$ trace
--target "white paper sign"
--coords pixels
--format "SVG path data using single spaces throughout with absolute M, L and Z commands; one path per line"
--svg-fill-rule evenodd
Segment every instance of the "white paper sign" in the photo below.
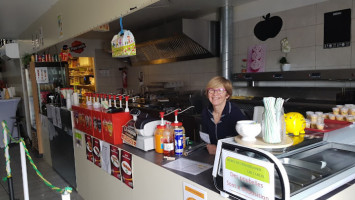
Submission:
M 274 164 L 239 154 L 223 149 L 222 152 L 223 181 L 223 190 L 230 193 L 248 200 L 261 199 L 275 199 L 274 169 Z
M 106 142 L 100 140 L 101 144 L 101 168 L 105 171 L 110 174 L 111 172 L 111 168 L 110 151 L 110 144 Z
M 48 71 L 47 67 L 36 67 L 35 70 L 36 75 L 36 79 L 37 83 L 48 83 L 49 81 L 48 75 Z
M 192 185 L 185 182 L 183 184 L 184 198 L 182 199 L 187 200 L 207 200 L 207 192 L 200 189 Z
M 165 164 L 163 166 L 165 167 L 179 171 L 180 171 L 194 175 L 200 174 L 201 173 L 213 167 L 213 166 L 209 164 L 196 161 L 184 158 L 180 158 L 176 160 Z

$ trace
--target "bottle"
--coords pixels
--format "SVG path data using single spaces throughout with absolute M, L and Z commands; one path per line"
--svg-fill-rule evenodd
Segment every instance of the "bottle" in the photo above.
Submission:
M 182 125 L 182 123 L 177 121 L 178 110 L 175 110 L 175 119 L 174 123 L 171 124 L 175 137 L 174 135 L 175 142 L 174 140 L 175 146 L 175 155 L 180 156 L 182 155 L 184 147 L 184 133 Z
M 164 112 L 160 112 L 161 122 L 161 123 L 159 126 L 158 124 L 154 134 L 155 136 L 155 151 L 158 153 L 163 153 L 163 144 L 162 140 L 163 136 L 163 133 L 166 127 L 164 123 L 164 118 L 163 120 Z
M 166 126 L 165 130 L 163 132 L 163 139 L 162 137 L 163 145 L 163 152 L 164 156 L 173 157 L 175 153 L 174 150 L 174 133 L 170 127 Z

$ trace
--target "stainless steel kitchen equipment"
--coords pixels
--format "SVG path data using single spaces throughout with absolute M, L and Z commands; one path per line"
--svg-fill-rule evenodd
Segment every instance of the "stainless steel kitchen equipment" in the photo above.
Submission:
M 234 138 L 221 139 L 218 143 L 213 172 L 213 178 L 217 189 L 224 193 L 223 186 L 223 175 L 219 172 L 224 170 L 221 164 L 221 153 L 224 149 L 265 161 L 273 162 L 271 158 L 277 158 L 278 162 L 282 162 L 282 167 L 287 173 L 287 180 L 289 184 L 290 195 L 290 199 L 316 199 L 326 194 L 352 180 L 355 179 L 355 126 L 354 124 L 347 127 L 326 133 L 325 134 L 322 141 L 305 146 L 298 148 L 290 147 L 290 149 L 286 149 L 281 153 L 269 156 L 265 154 L 263 150 L 250 147 L 243 146 L 235 142 Z M 285 190 L 284 177 L 279 173 L 275 173 L 275 195 L 276 199 L 287 199 L 287 196 L 283 196 Z M 279 169 L 275 168 L 276 172 Z M 242 199 L 242 197 L 236 197 Z

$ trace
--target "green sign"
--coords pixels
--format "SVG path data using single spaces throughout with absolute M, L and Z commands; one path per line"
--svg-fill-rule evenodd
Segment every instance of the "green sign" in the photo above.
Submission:
M 257 165 L 241 160 L 231 157 L 226 157 L 225 163 L 226 165 L 226 169 L 236 172 L 255 179 L 266 183 L 270 183 L 269 173 L 267 169 L 261 166 Z
M 76 132 L 75 134 L 75 138 L 81 140 L 82 139 L 82 135 L 81 134 Z

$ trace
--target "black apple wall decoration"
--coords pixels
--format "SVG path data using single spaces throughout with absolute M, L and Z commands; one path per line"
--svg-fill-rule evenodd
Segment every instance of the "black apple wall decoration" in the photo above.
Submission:
M 254 29 L 254 33 L 257 38 L 262 41 L 264 41 L 268 39 L 269 38 L 274 38 L 280 31 L 282 27 L 283 23 L 282 19 L 278 16 L 276 16 L 270 17 L 270 13 L 269 13 L 265 16 L 263 16 L 264 20 L 257 23 Z

